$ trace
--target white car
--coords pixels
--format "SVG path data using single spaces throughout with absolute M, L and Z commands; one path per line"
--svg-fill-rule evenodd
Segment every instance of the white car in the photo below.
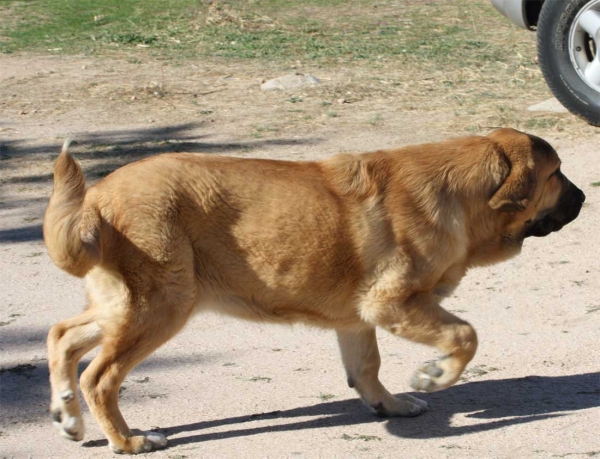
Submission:
M 600 126 L 600 0 L 491 0 L 494 7 L 518 26 L 531 30 L 537 30 L 537 43 L 539 64 L 546 81 L 556 98 L 570 111 L 596 126 Z

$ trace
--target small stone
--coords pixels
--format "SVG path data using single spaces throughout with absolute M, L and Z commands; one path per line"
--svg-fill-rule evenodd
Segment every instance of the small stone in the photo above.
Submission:
M 337 100 L 337 103 L 340 104 L 344 104 L 348 103 L 346 99 L 342 98 L 341 98 Z
M 130 100 L 133 101 L 137 99 L 136 96 L 131 96 Z
M 562 113 L 566 113 L 569 111 L 561 105 L 559 101 L 555 98 L 552 98 L 537 104 L 528 107 L 528 111 L 537 112 L 547 112 Z
M 311 85 L 315 85 L 320 83 L 319 79 L 309 74 L 291 74 L 268 80 L 261 85 L 261 90 L 272 90 L 277 89 L 282 90 Z

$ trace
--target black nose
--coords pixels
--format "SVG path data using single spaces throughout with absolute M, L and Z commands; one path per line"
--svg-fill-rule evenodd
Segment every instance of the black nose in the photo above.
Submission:
M 582 192 L 584 191 L 578 190 L 579 192 L 579 198 L 581 203 L 583 204 L 585 201 L 586 197 L 584 193 Z

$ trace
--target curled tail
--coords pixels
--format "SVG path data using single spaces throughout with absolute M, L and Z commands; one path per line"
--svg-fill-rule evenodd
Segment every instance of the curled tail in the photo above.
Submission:
M 86 190 L 85 178 L 79 165 L 68 152 L 70 142 L 67 138 L 54 165 L 54 189 L 46 211 L 43 226 L 44 240 L 50 256 L 53 261 L 58 267 L 75 276 L 82 277 L 95 265 L 99 263 L 101 255 L 100 238 L 101 218 L 96 208 L 84 205 Z

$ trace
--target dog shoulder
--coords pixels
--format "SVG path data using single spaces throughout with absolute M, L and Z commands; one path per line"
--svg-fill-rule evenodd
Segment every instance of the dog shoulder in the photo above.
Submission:
M 363 199 L 371 198 L 384 193 L 390 176 L 390 165 L 385 153 L 381 151 L 372 153 L 360 154 L 345 153 L 336 155 L 326 160 L 322 163 L 325 177 L 336 191 L 342 196 L 350 198 Z

